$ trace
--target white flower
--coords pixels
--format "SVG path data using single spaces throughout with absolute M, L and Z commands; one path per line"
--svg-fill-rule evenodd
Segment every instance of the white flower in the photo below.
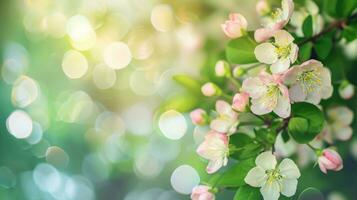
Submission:
M 217 118 L 211 121 L 210 125 L 211 129 L 221 133 L 233 134 L 236 130 L 238 123 L 238 113 L 233 110 L 230 104 L 222 100 L 218 100 L 216 103 L 216 110 L 218 114 Z
M 272 73 L 281 73 L 287 70 L 290 66 L 292 64 L 296 61 L 298 53 L 298 46 L 293 43 L 294 38 L 286 30 L 280 30 L 275 32 L 274 36 L 275 42 L 271 43 L 268 42 L 260 44 L 255 48 L 254 53 L 258 61 L 267 64 L 271 64 L 270 69 Z
M 338 92 L 339 90 L 339 94 L 341 97 L 342 98 L 347 100 L 352 98 L 354 96 L 355 90 L 354 85 L 351 84 L 346 80 L 342 82 L 340 86 Z
M 313 28 L 313 34 L 315 35 L 321 32 L 323 28 L 324 24 L 324 22 L 322 16 L 317 13 L 319 13 L 319 9 L 317 5 L 311 0 L 306 0 L 305 2 L 305 6 L 300 8 L 299 10 L 294 11 L 291 17 L 290 24 L 294 27 L 296 28 L 295 32 L 298 36 L 302 37 L 304 35 L 302 30 L 302 26 L 305 19 L 310 15 L 312 16 Z
M 290 116 L 291 108 L 288 90 L 286 86 L 281 83 L 280 76 L 276 75 L 271 75 L 264 71 L 262 71 L 257 77 L 245 79 L 242 86 L 243 91 L 247 92 L 252 99 L 251 102 L 251 111 L 255 114 L 259 115 L 263 115 L 269 113 L 273 111 L 279 116 L 283 118 L 286 118 Z
M 220 133 L 214 131 L 210 131 L 205 137 L 205 139 L 203 143 L 198 147 L 197 152 L 198 154 L 204 158 L 209 160 L 209 163 L 206 169 L 207 173 L 211 174 L 215 172 L 223 166 L 226 166 L 228 162 L 229 149 L 228 144 L 229 144 L 228 137 L 226 134 Z
M 284 76 L 284 82 L 289 85 L 291 85 L 289 92 L 291 101 L 296 102 L 301 102 L 303 101 L 315 104 L 317 104 L 323 99 L 327 99 L 332 95 L 333 89 L 331 82 L 331 75 L 329 69 L 323 66 L 321 62 L 314 60 L 308 60 L 299 66 L 295 66 L 290 69 Z
M 263 16 L 262 20 L 262 24 L 265 28 L 260 28 L 255 31 L 254 36 L 254 37 L 257 42 L 261 42 L 265 41 L 274 35 L 275 32 L 283 28 L 288 22 L 294 10 L 294 4 L 292 0 L 282 0 L 282 8 L 277 8 L 274 10 L 272 10 Z
M 322 133 L 322 134 L 327 142 L 332 143 L 334 139 L 345 141 L 350 139 L 352 137 L 353 131 L 350 125 L 352 123 L 353 119 L 353 113 L 348 107 L 344 106 L 335 106 L 337 107 L 329 108 L 327 111 L 328 122 L 325 127 L 325 128 Z
M 269 151 L 261 153 L 256 159 L 255 162 L 257 166 L 251 169 L 248 173 L 244 180 L 248 184 L 253 187 L 261 187 L 260 191 L 264 199 L 265 200 L 279 200 L 280 193 L 285 196 L 290 197 L 295 194 L 298 182 L 297 180 L 300 176 L 300 172 L 298 168 L 294 162 L 290 159 L 284 159 L 277 167 L 277 161 L 275 156 Z

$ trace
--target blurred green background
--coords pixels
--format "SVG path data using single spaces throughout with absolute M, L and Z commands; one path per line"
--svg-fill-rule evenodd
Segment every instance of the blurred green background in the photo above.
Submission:
M 222 1 L 208 0 L 103 0 L 1 0 L 0 17 L 1 72 L 0 89 L 0 199 L 24 199 L 37 200 L 41 199 L 78 200 L 96 199 L 111 200 L 121 199 L 130 200 L 172 200 L 187 199 L 193 186 L 207 179 L 204 169 L 206 164 L 196 155 L 195 150 L 207 129 L 192 127 L 186 111 L 201 103 L 186 94 L 171 78 L 174 74 L 189 74 L 198 78 L 203 73 L 208 80 L 223 81 L 213 76 L 213 67 L 227 41 L 219 27 L 230 12 L 240 12 L 249 20 L 249 30 L 258 27 L 258 20 L 254 12 L 255 0 L 226 0 Z M 347 199 L 353 199 L 357 194 L 357 173 L 356 168 L 357 144 L 356 139 L 351 142 L 341 143 L 340 148 L 345 158 L 345 167 L 343 171 L 324 175 L 310 164 L 303 173 L 299 186 L 300 192 L 308 187 L 319 188 L 325 197 L 330 194 L 342 194 Z M 350 81 L 356 85 L 356 70 L 350 66 L 348 73 Z M 225 190 L 217 199 L 231 199 L 235 191 Z M 355 98 L 346 103 L 355 110 L 357 102 Z M 356 50 L 354 56 L 351 60 L 351 66 L 356 65 Z

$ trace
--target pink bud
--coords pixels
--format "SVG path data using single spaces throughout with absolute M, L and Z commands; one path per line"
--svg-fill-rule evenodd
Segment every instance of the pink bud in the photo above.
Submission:
M 205 110 L 198 108 L 200 109 L 197 109 L 193 110 L 190 114 L 191 119 L 193 124 L 198 125 L 203 125 L 205 122 L 206 111 L 203 111 Z
M 354 90 L 354 85 L 350 84 L 348 81 L 344 81 L 340 86 L 339 89 L 339 93 L 341 97 L 342 98 L 346 100 L 351 99 L 354 95 L 355 91 Z
M 259 0 L 256 5 L 256 12 L 260 15 L 262 16 L 267 14 L 268 12 L 269 14 L 270 8 L 266 0 Z
M 195 187 L 194 187 L 192 191 L 191 198 L 193 200 L 214 200 L 215 198 L 214 194 L 211 192 L 210 191 L 211 188 L 209 186 L 199 185 Z
M 326 174 L 328 169 L 329 170 L 338 171 L 342 169 L 343 167 L 343 163 L 342 159 L 339 154 L 335 151 L 331 149 L 324 149 L 322 152 L 321 156 L 318 159 L 319 168 L 320 168 L 322 172 Z
M 216 95 L 218 92 L 218 87 L 214 84 L 210 82 L 209 82 L 205 84 L 201 87 L 201 90 L 204 96 L 208 96 L 208 97 Z
M 223 32 L 230 38 L 237 38 L 243 36 L 243 35 L 247 28 L 248 24 L 244 16 L 238 13 L 233 13 L 229 15 L 229 20 L 225 21 L 225 23 L 221 25 Z
M 260 43 L 261 42 L 263 42 L 267 40 L 273 36 L 276 32 L 277 30 L 269 28 L 261 28 L 257 29 L 254 33 L 254 37 L 256 41 Z
M 247 105 L 249 101 L 249 94 L 245 92 L 241 92 L 243 93 L 237 93 L 233 98 L 232 108 L 240 112 L 244 112 Z
M 215 72 L 218 77 L 222 77 L 230 74 L 230 69 L 229 64 L 225 61 L 221 60 L 217 62 L 215 66 Z

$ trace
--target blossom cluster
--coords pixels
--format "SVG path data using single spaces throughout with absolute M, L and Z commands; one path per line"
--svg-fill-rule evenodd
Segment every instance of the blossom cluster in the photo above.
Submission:
M 254 31 L 254 39 L 256 44 L 254 54 L 260 70 L 256 73 L 247 73 L 243 70 L 236 76 L 229 63 L 223 60 L 218 61 L 215 68 L 216 76 L 224 77 L 235 82 L 234 86 L 237 92 L 231 96 L 225 95 L 225 91 L 212 82 L 205 83 L 201 89 L 204 96 L 218 99 L 215 104 L 215 112 L 211 114 L 199 107 L 190 114 L 193 124 L 200 126 L 209 125 L 211 130 L 207 133 L 203 142 L 199 145 L 197 152 L 200 156 L 209 161 L 206 171 L 210 174 L 216 173 L 220 168 L 226 166 L 229 161 L 229 157 L 235 150 L 230 143 L 230 137 L 235 134 L 244 134 L 236 131 L 240 125 L 240 117 L 246 113 L 251 113 L 263 120 L 265 115 L 272 114 L 283 121 L 288 121 L 292 116 L 292 104 L 300 102 L 304 102 L 315 105 L 322 109 L 320 105 L 321 100 L 330 98 L 333 93 L 333 87 L 331 81 L 331 72 L 323 63 L 315 59 L 303 60 L 298 60 L 299 47 L 290 31 L 299 36 L 303 34 L 301 28 L 303 19 L 308 15 L 313 15 L 314 35 L 321 33 L 323 26 L 323 19 L 318 13 L 318 7 L 312 1 L 308 1 L 305 9 L 301 8 L 294 11 L 294 4 L 292 0 L 282 0 L 281 7 L 273 8 L 264 0 L 260 0 L 256 6 L 257 13 L 261 16 L 262 27 Z M 265 200 L 277 200 L 281 194 L 288 197 L 293 196 L 296 192 L 300 171 L 294 161 L 288 158 L 283 159 L 278 165 L 277 157 L 273 147 L 261 152 L 255 159 L 256 166 L 249 170 L 244 180 L 247 185 L 261 188 L 260 192 Z M 348 140 L 352 134 L 352 130 L 349 126 L 353 119 L 353 113 L 346 107 L 338 107 L 327 110 L 327 115 L 329 119 L 325 124 L 325 128 L 315 139 L 316 141 L 322 138 L 331 145 L 335 139 L 342 140 Z M 323 173 L 327 173 L 327 170 L 340 171 L 343 167 L 343 162 L 337 151 L 332 148 L 316 148 L 312 147 L 316 155 L 316 162 Z M 226 36 L 231 39 L 235 39 L 243 37 L 250 37 L 248 33 L 248 23 L 245 17 L 238 13 L 231 13 L 229 19 L 221 27 Z M 213 186 L 205 185 L 194 187 L 191 198 L 195 200 L 211 200 L 215 198 Z M 351 98 L 355 92 L 350 84 L 346 84 L 338 90 L 342 98 L 347 99 Z M 289 23 L 293 29 L 285 28 Z

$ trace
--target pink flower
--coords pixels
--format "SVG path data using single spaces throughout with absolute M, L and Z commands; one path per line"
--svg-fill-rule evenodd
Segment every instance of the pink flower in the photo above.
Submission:
M 204 96 L 208 96 L 208 97 L 216 95 L 218 95 L 220 90 L 219 89 L 214 83 L 208 82 L 209 83 L 205 83 L 201 88 L 201 92 L 202 92 Z
M 282 118 L 286 118 L 290 116 L 291 110 L 290 100 L 289 96 L 289 92 L 286 86 L 282 82 L 281 76 L 277 74 L 276 75 L 272 75 L 266 72 L 267 71 L 262 71 L 257 77 L 249 78 L 243 81 L 242 89 L 245 93 L 246 91 L 252 99 L 251 102 L 251 109 L 254 114 L 258 115 L 262 115 L 267 114 L 273 111 L 275 113 Z
M 197 109 L 193 110 L 190 114 L 191 119 L 193 124 L 198 125 L 203 125 L 206 121 L 205 122 L 205 117 L 207 114 L 205 110 L 198 108 L 200 109 Z
M 222 29 L 226 35 L 230 38 L 237 38 L 243 36 L 245 31 L 246 31 L 248 24 L 244 16 L 238 13 L 233 13 L 229 15 L 229 21 L 228 19 L 225 23 L 221 25 Z
M 218 115 L 215 119 L 211 121 L 210 127 L 215 131 L 222 133 L 227 133 L 228 135 L 233 134 L 236 130 L 238 123 L 238 113 L 233 110 L 230 104 L 222 100 L 218 100 L 216 103 L 216 110 Z
M 211 192 L 210 191 L 211 188 L 208 186 L 203 185 L 199 185 L 195 187 L 194 187 L 191 194 L 191 199 L 194 200 L 215 200 L 215 195 Z
M 319 168 L 320 168 L 322 172 L 326 174 L 328 169 L 329 170 L 338 171 L 342 169 L 343 167 L 343 163 L 342 159 L 339 154 L 335 151 L 331 149 L 324 149 L 322 152 L 321 156 L 318 159 Z
M 198 147 L 197 152 L 200 156 L 210 161 L 206 169 L 207 173 L 211 174 L 219 170 L 222 166 L 226 166 L 228 162 L 229 149 L 228 146 L 228 137 L 226 134 L 215 132 L 217 131 L 210 131 L 205 137 L 205 139 L 203 143 Z
M 259 15 L 263 16 L 261 15 L 265 15 L 270 12 L 270 8 L 268 2 L 265 0 L 259 0 L 256 5 L 256 11 Z
M 339 89 L 339 93 L 341 97 L 342 98 L 346 100 L 351 99 L 354 95 L 355 92 L 354 85 L 351 84 L 347 81 L 343 81 L 340 86 Z
M 245 92 L 241 92 L 243 93 L 237 93 L 233 98 L 232 108 L 240 112 L 244 112 L 246 107 L 249 102 L 249 94 Z

